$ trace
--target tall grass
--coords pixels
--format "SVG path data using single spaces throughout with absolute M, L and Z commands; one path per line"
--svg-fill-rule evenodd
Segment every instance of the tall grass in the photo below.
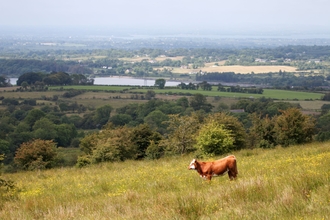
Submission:
M 1 177 L 16 181 L 18 189 L 15 197 L 0 204 L 0 219 L 330 219 L 330 150 L 329 143 L 313 143 L 313 144 L 268 150 L 257 149 L 234 152 L 238 161 L 238 179 L 230 182 L 227 176 L 215 178 L 208 182 L 200 178 L 197 172 L 186 169 L 193 156 L 186 156 L 174 158 L 166 158 L 155 161 L 129 161 L 118 163 L 105 163 L 81 169 L 75 168 L 66 168 L 43 171 L 6 174 Z

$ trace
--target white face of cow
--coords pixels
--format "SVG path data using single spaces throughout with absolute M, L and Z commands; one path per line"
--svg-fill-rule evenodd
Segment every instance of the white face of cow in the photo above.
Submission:
M 188 168 L 190 170 L 195 170 L 196 169 L 195 165 L 196 159 L 193 159 L 190 164 Z

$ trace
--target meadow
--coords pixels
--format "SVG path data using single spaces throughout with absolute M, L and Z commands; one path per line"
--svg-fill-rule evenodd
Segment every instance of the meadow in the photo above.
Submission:
M 199 177 L 196 171 L 191 171 L 187 169 L 193 155 L 165 158 L 158 160 L 130 161 L 115 163 L 104 163 L 83 168 L 64 168 L 41 171 L 2 174 L 3 178 L 13 180 L 18 189 L 0 200 L 0 219 L 92 219 L 330 219 L 330 151 L 329 142 L 326 143 L 315 143 L 285 148 L 267 149 L 247 149 L 231 153 L 237 156 L 239 177 L 233 181 L 229 181 L 228 176 L 217 177 L 208 182 Z M 206 158 L 211 161 L 216 158 Z

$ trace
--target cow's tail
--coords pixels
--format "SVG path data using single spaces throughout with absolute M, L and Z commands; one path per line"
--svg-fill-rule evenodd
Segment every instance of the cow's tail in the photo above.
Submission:
M 235 159 L 234 162 L 234 167 L 236 175 L 237 176 L 238 175 L 237 162 L 236 157 L 233 159 Z
M 234 160 L 233 161 L 233 166 L 234 178 L 236 178 L 238 174 L 237 164 L 237 160 L 235 156 L 234 155 L 230 155 L 232 156 Z

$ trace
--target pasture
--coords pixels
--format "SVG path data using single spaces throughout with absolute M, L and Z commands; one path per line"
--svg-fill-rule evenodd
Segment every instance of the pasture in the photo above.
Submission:
M 166 158 L 158 160 L 128 161 L 117 163 L 104 163 L 83 168 L 65 168 L 42 171 L 24 172 L 9 174 L 3 174 L 2 178 L 16 182 L 17 189 L 8 195 L 3 195 L 0 201 L 0 219 L 12 220 L 17 219 L 142 219 L 330 219 L 330 150 L 329 143 L 315 143 L 287 148 L 243 150 L 231 153 L 236 155 L 239 175 L 236 181 L 229 181 L 228 176 L 217 177 L 208 182 L 200 178 L 196 171 L 191 171 L 187 168 L 194 155 Z M 207 158 L 212 160 L 217 158 Z

